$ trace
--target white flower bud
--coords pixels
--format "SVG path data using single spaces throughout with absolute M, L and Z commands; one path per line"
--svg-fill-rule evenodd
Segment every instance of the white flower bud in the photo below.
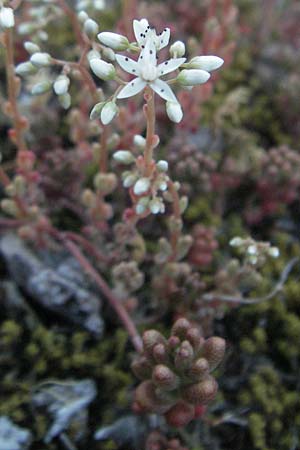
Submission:
M 103 0 L 94 0 L 94 8 L 97 10 L 102 10 L 104 9 L 106 5 L 105 6 L 105 1 Z
M 146 144 L 146 140 L 143 136 L 139 135 L 134 135 L 133 142 L 136 147 L 141 150 L 143 150 L 145 148 Z
M 93 59 L 101 59 L 101 56 L 99 52 L 95 50 L 92 50 L 87 53 L 87 58 L 89 62 Z
M 136 205 L 136 213 L 139 214 L 143 214 L 146 210 L 148 207 L 149 201 L 149 197 L 142 197 L 138 202 Z
M 34 65 L 39 68 L 46 67 L 50 65 L 52 61 L 51 55 L 47 53 L 37 52 L 38 53 L 34 53 L 31 57 L 30 60 L 32 63 Z
M 180 212 L 183 213 L 184 213 L 188 205 L 188 197 L 186 196 L 182 196 L 184 197 L 181 197 L 179 202 Z
M 166 111 L 168 116 L 170 120 L 176 123 L 178 123 L 182 120 L 183 114 L 180 104 L 177 102 L 166 101 Z
M 187 67 L 191 69 L 201 69 L 209 72 L 215 70 L 219 68 L 223 65 L 224 61 L 223 59 L 217 56 L 209 55 L 205 56 L 198 56 L 193 58 L 187 63 Z
M 31 92 L 32 95 L 39 95 L 43 94 L 47 92 L 51 89 L 52 86 L 50 82 L 48 81 L 44 81 L 36 84 L 32 87 Z
M 149 178 L 148 178 L 142 177 L 144 178 L 141 178 L 136 182 L 134 186 L 133 191 L 135 195 L 141 195 L 147 192 L 150 186 L 150 182 Z
M 28 53 L 32 55 L 33 54 L 37 52 L 40 52 L 40 47 L 36 44 L 30 41 L 26 41 L 24 44 L 24 47 Z
M 102 32 L 98 34 L 98 38 L 101 43 L 112 49 L 116 51 L 123 51 L 127 50 L 130 44 L 129 43 L 128 39 L 124 36 L 120 35 L 116 33 L 108 32 Z
M 129 188 L 129 187 L 133 186 L 137 179 L 137 175 L 135 174 L 131 174 L 131 173 L 124 177 L 123 181 L 123 185 L 125 188 Z
M 88 21 L 89 17 L 88 14 L 84 11 L 83 10 L 79 12 L 78 15 L 78 20 L 82 23 L 84 23 L 87 19 Z
M 62 95 L 57 96 L 60 104 L 64 109 L 68 109 L 71 105 L 71 97 L 69 93 L 66 93 Z
M 155 197 L 150 201 L 149 206 L 150 209 L 153 214 L 157 214 L 164 211 L 164 206 L 162 200 L 159 198 Z
M 185 52 L 185 44 L 181 41 L 177 41 L 171 45 L 170 50 L 170 54 L 172 58 L 179 58 L 184 56 Z
M 210 77 L 209 73 L 203 70 L 193 69 L 189 70 L 183 69 L 180 73 L 177 78 L 177 81 L 183 86 L 193 86 L 207 82 Z
M 90 37 L 93 37 L 98 33 L 99 29 L 98 24 L 92 19 L 88 18 L 84 23 L 84 30 L 86 34 Z
M 69 88 L 70 80 L 66 75 L 60 75 L 56 80 L 54 83 L 53 88 L 56 94 L 59 95 L 63 95 L 67 93 Z
M 115 78 L 116 73 L 115 68 L 112 64 L 105 62 L 104 60 L 94 58 L 89 61 L 91 69 L 96 76 L 103 80 L 107 80 Z
M 1 7 L 0 12 L 0 27 L 4 29 L 6 29 L 13 28 L 15 24 L 14 17 L 14 12 L 12 8 L 6 7 Z
M 116 60 L 115 53 L 111 48 L 105 47 L 102 50 L 102 54 L 104 58 L 108 59 L 108 60 L 113 62 L 114 61 Z
M 229 243 L 232 247 L 239 247 L 244 244 L 244 239 L 243 239 L 240 237 L 235 237 L 231 239 Z
M 130 151 L 124 150 L 120 150 L 116 152 L 115 152 L 113 156 L 113 157 L 115 160 L 124 164 L 131 164 L 135 159 L 133 155 Z
M 279 249 L 276 247 L 270 247 L 269 251 L 268 252 L 271 257 L 275 258 L 279 257 L 280 253 Z
M 18 33 L 22 35 L 29 34 L 30 34 L 36 30 L 36 25 L 32 22 L 24 22 L 18 25 Z
M 161 161 L 158 161 L 156 165 L 158 170 L 162 172 L 167 172 L 168 170 L 168 162 L 164 160 L 159 160 Z
M 90 119 L 93 120 L 99 118 L 102 110 L 105 104 L 105 102 L 101 102 L 94 105 L 94 106 L 90 113 Z
M 103 124 L 106 125 L 112 121 L 112 120 L 118 112 L 118 108 L 115 103 L 116 102 L 111 101 L 109 102 L 107 102 L 102 109 L 100 117 Z
M 31 62 L 27 61 L 27 62 L 20 63 L 15 69 L 15 73 L 20 76 L 26 76 L 35 74 L 38 70 L 36 66 L 34 66 Z
M 250 255 L 256 255 L 258 254 L 258 250 L 256 245 L 250 245 L 247 249 L 247 253 Z
M 160 189 L 158 190 L 165 191 L 167 190 L 167 183 L 165 181 L 161 181 L 163 182 L 160 182 L 158 188 Z

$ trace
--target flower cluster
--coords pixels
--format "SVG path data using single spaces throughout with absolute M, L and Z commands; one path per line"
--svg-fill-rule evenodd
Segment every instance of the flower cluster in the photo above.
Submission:
M 134 78 L 127 82 L 121 80 L 124 86 L 120 86 L 109 102 L 100 103 L 94 107 L 92 115 L 99 114 L 103 124 L 109 123 L 118 112 L 116 100 L 134 96 L 144 90 L 147 86 L 166 101 L 166 110 L 169 118 L 176 123 L 180 122 L 183 116 L 181 105 L 169 85 L 177 84 L 181 87 L 188 89 L 200 84 L 207 82 L 210 77 L 210 72 L 217 69 L 223 64 L 223 60 L 216 56 L 197 56 L 186 62 L 185 51 L 185 45 L 179 41 L 175 42 L 170 48 L 170 54 L 171 58 L 158 64 L 158 52 L 168 45 L 170 37 L 170 29 L 166 28 L 159 34 L 149 26 L 147 19 L 133 20 L 133 26 L 136 42 L 130 43 L 126 37 L 112 32 L 102 32 L 98 34 L 98 38 L 101 43 L 114 51 L 125 51 L 138 52 L 139 56 L 136 61 L 128 56 L 117 54 L 115 56 L 116 61 L 123 70 L 133 76 Z M 90 61 L 91 70 L 101 79 L 106 80 L 112 79 L 119 81 L 115 67 L 95 54 Z M 175 78 L 167 80 L 162 79 L 165 75 L 178 71 L 179 67 L 182 69 Z
M 164 338 L 162 334 L 154 330 L 149 330 L 144 333 L 143 338 L 144 353 L 133 362 L 132 368 L 137 377 L 143 380 L 136 390 L 135 399 L 135 408 L 142 412 L 150 412 L 164 415 L 169 425 L 177 427 L 184 426 L 194 419 L 202 408 L 214 399 L 218 387 L 217 383 L 210 373 L 216 368 L 223 358 L 225 349 L 225 342 L 222 338 L 214 337 L 205 340 L 197 327 L 193 326 L 188 320 L 182 318 L 177 320 L 173 326 L 169 339 Z

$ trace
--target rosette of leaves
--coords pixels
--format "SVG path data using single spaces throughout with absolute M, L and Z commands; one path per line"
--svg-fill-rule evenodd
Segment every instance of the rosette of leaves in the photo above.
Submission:
M 203 407 L 213 400 L 217 392 L 218 385 L 211 373 L 218 365 L 223 358 L 225 350 L 225 340 L 216 336 L 205 339 L 201 334 L 200 330 L 184 318 L 179 318 L 172 327 L 170 338 L 166 339 L 161 333 L 155 330 L 147 330 L 143 335 L 143 352 L 132 364 L 132 370 L 141 381 L 135 391 L 135 406 L 138 411 L 164 415 L 168 424 L 175 427 L 182 427 L 198 416 L 199 410 L 203 411 Z

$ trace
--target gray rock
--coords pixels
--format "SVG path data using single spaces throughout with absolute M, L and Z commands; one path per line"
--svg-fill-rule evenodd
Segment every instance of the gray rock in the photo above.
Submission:
M 81 326 L 90 332 L 98 336 L 102 336 L 104 324 L 100 314 L 101 303 L 99 299 L 91 290 L 82 269 L 79 264 L 75 259 L 65 255 L 55 254 L 48 253 L 43 259 L 34 254 L 32 250 L 25 246 L 24 242 L 15 235 L 8 234 L 3 236 L 0 242 L 0 252 L 7 264 L 9 272 L 17 284 L 41 306 L 46 309 L 54 312 L 64 317 L 70 321 Z M 51 259 L 53 260 L 53 268 L 50 263 Z
M 27 429 L 19 427 L 12 422 L 9 418 L 5 416 L 0 416 L 0 450 L 26 450 L 29 446 L 32 440 L 31 433 Z
M 33 407 L 45 413 L 50 419 L 51 423 L 47 432 L 44 438 L 45 443 L 49 443 L 56 437 L 68 429 L 71 425 L 76 428 L 76 433 L 75 440 L 81 439 L 86 432 L 88 416 L 87 408 L 96 396 L 96 386 L 93 380 L 88 379 L 80 381 L 65 381 L 61 382 L 57 381 L 43 383 L 35 388 L 32 398 Z

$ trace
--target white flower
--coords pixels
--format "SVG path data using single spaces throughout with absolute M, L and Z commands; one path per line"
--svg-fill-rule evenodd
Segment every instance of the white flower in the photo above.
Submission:
M 129 45 L 130 45 L 128 39 L 124 36 L 116 33 L 110 32 L 102 32 L 97 35 L 100 42 L 110 48 L 116 51 L 123 51 L 127 49 L 128 49 Z
M 106 125 L 112 121 L 112 120 L 118 112 L 118 109 L 115 103 L 116 102 L 110 101 L 105 104 L 101 111 L 100 117 L 103 124 Z
M 159 78 L 160 77 L 174 71 L 185 62 L 185 58 L 170 59 L 158 65 L 157 66 L 156 51 L 156 47 L 152 37 L 146 40 L 144 48 L 141 52 L 138 61 L 135 61 L 125 56 L 117 54 L 116 59 L 122 69 L 131 74 L 137 75 L 137 77 L 131 81 L 127 83 L 125 87 L 118 93 L 117 98 L 121 99 L 133 96 L 140 92 L 148 85 L 159 95 L 165 100 L 178 103 L 178 102 L 173 92 L 167 83 Z
M 176 123 L 178 123 L 182 120 L 183 114 L 180 104 L 177 102 L 172 102 L 168 101 L 166 104 L 166 111 L 168 116 L 170 120 Z
M 97 58 L 93 58 L 89 60 L 89 62 L 90 66 L 94 74 L 98 77 L 103 80 L 107 80 L 112 79 L 115 77 L 116 72 L 114 66 L 110 63 L 108 63 L 101 59 Z
M 207 82 L 210 77 L 210 73 L 204 70 L 193 69 L 189 70 L 183 69 L 180 73 L 177 78 L 177 81 L 183 86 L 193 86 Z
M 160 50 L 168 45 L 170 37 L 170 28 L 165 28 L 158 36 L 155 29 L 151 28 L 147 19 L 144 18 L 140 20 L 134 20 L 133 23 L 134 34 L 139 47 L 143 48 L 149 38 L 154 42 L 156 49 Z
M 209 72 L 215 70 L 219 68 L 223 65 L 224 61 L 223 59 L 217 56 L 210 55 L 206 55 L 204 56 L 198 56 L 191 59 L 186 65 L 186 67 L 193 69 L 201 69 Z
M 6 7 L 1 7 L 0 12 L 0 27 L 4 29 L 8 29 L 14 27 L 15 23 L 14 18 L 14 12 L 12 8 Z

